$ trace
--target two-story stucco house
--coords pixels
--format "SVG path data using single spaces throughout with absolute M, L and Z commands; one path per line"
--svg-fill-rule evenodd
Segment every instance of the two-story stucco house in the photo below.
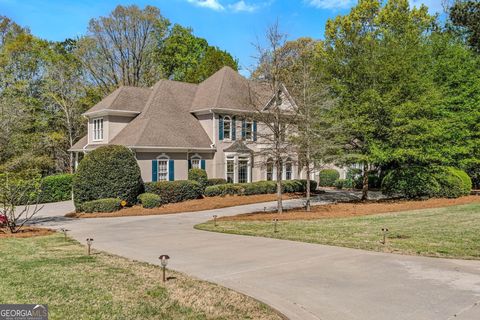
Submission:
M 204 168 L 210 178 L 224 178 L 230 182 L 249 182 L 275 179 L 274 165 L 267 165 L 268 161 L 257 161 L 260 144 L 257 132 L 263 129 L 261 124 L 251 119 L 253 112 L 267 106 L 273 97 L 264 86 L 246 79 L 229 67 L 225 67 L 198 85 L 167 80 L 161 80 L 151 88 L 120 87 L 84 114 L 88 121 L 88 133 L 69 150 L 77 155 L 107 144 L 123 145 L 134 151 L 145 182 L 168 180 L 187 180 L 188 168 Z M 302 178 L 302 174 L 295 161 L 297 155 L 293 153 L 284 159 L 282 174 L 284 180 Z M 252 106 L 251 100 L 252 90 L 257 95 L 258 106 Z M 285 88 L 283 95 L 289 95 Z M 287 104 L 292 99 L 284 99 Z

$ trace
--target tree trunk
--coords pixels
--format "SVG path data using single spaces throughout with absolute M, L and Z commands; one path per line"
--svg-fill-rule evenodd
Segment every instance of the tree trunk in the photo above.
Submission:
M 282 215 L 283 211 L 282 192 L 282 186 L 281 179 L 282 171 L 281 173 L 280 163 L 277 158 L 276 172 L 277 188 L 277 213 Z
M 368 200 L 368 187 L 369 189 L 368 182 L 368 174 L 369 176 L 368 169 L 368 165 L 365 161 L 363 169 L 363 180 L 362 191 L 362 195 L 361 200 Z
M 310 167 L 310 163 L 308 159 L 307 161 L 307 165 L 306 176 L 307 174 L 306 181 L 307 181 L 306 188 L 306 211 L 309 212 L 311 211 L 311 206 L 310 201 L 311 203 L 311 199 L 310 178 L 311 174 Z

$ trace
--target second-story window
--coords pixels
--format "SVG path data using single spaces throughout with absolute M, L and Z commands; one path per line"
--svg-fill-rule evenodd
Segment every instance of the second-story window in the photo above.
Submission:
M 93 139 L 94 141 L 98 141 L 103 140 L 103 118 L 96 118 L 98 119 L 93 119 Z
M 253 121 L 250 119 L 246 119 L 245 122 L 244 127 L 245 125 L 244 131 L 245 129 L 244 138 L 246 140 L 253 140 Z
M 223 138 L 227 140 L 231 140 L 232 138 L 232 119 L 228 116 L 224 116 L 223 121 Z

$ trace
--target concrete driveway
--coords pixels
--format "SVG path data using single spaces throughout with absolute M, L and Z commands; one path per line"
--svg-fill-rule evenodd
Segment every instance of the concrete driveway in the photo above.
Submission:
M 212 215 L 230 215 L 259 210 L 275 204 L 257 204 L 231 208 L 192 213 L 158 216 L 90 219 L 65 219 L 61 216 L 72 204 L 62 203 L 45 206 L 40 223 L 54 227 L 68 227 L 73 237 L 83 243 L 87 237 L 94 237 L 94 248 L 138 260 L 158 264 L 157 256 L 168 253 L 171 257 L 170 267 L 201 279 L 211 281 L 254 297 L 277 309 L 291 319 L 348 320 L 352 319 L 379 320 L 461 319 L 480 320 L 480 261 L 467 261 L 396 255 L 289 241 L 206 232 L 193 229 L 195 224 L 211 219 Z M 298 206 L 302 203 L 294 200 L 287 203 L 291 206 Z

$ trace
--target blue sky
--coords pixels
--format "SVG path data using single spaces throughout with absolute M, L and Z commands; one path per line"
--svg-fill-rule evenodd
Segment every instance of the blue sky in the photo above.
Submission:
M 351 6 L 355 4 L 357 0 L 149 0 L 145 1 L 103 0 L 0 0 L 0 14 L 8 16 L 21 25 L 28 26 L 34 35 L 50 40 L 62 40 L 85 34 L 89 19 L 107 15 L 119 4 L 125 5 L 134 4 L 139 6 L 152 5 L 159 8 L 164 16 L 174 23 L 192 27 L 196 35 L 205 38 L 210 43 L 228 51 L 239 60 L 243 73 L 255 62 L 252 57 L 255 53 L 252 43 L 261 38 L 266 28 L 278 18 L 282 31 L 286 33 L 291 40 L 301 36 L 307 36 L 322 39 L 326 20 L 340 14 L 346 14 Z M 409 0 L 414 6 L 424 3 L 434 12 L 441 12 L 441 0 Z

